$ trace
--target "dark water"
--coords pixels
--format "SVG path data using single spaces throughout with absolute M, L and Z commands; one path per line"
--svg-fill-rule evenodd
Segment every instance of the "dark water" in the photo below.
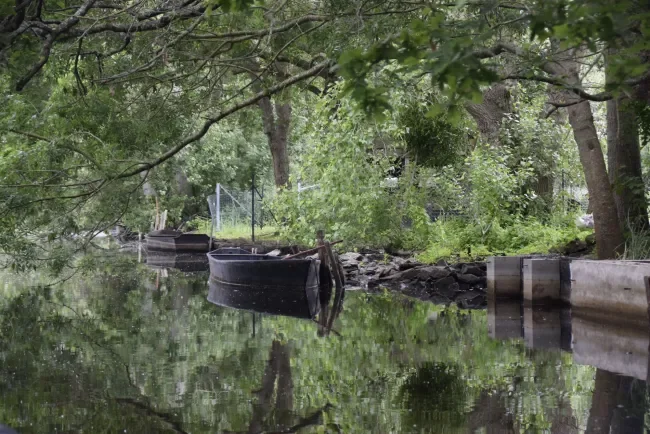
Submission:
M 74 278 L 53 290 L 38 285 L 38 275 L 31 279 L 6 277 L 0 298 L 0 423 L 23 433 L 263 433 L 315 432 L 350 433 L 391 433 L 412 432 L 449 433 L 642 433 L 646 407 L 647 332 L 611 331 L 599 325 L 574 320 L 567 328 L 564 313 L 522 311 L 519 306 L 491 306 L 490 312 L 447 309 L 398 296 L 349 292 L 330 336 L 319 336 L 317 324 L 308 320 L 256 314 L 217 306 L 207 301 L 207 273 L 154 270 L 127 258 L 105 265 L 93 275 Z

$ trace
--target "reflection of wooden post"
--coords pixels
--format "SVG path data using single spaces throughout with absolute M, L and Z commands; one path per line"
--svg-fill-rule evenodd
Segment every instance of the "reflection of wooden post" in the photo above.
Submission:
M 648 332 L 650 335 L 650 276 L 643 276 L 643 282 L 645 285 L 645 292 L 646 298 L 648 302 Z M 648 365 L 646 369 L 646 399 L 650 398 L 650 341 L 648 344 L 648 359 L 647 363 Z
M 343 297 L 344 288 L 343 287 L 343 281 L 338 264 L 335 257 L 329 242 L 324 242 L 325 248 L 327 253 L 327 257 L 329 261 L 331 271 L 335 281 L 336 293 L 333 305 L 331 314 L 328 322 L 327 329 L 331 330 L 333 322 L 339 311 L 340 305 L 342 301 Z
M 320 318 L 318 335 L 322 336 L 326 335 L 329 307 L 329 297 L 326 304 L 325 300 L 321 293 L 325 288 L 331 292 L 331 278 L 329 282 L 325 282 L 319 281 Z M 328 266 L 328 261 L 327 254 L 324 248 L 320 248 L 318 251 L 318 255 L 320 262 L 320 267 L 325 268 Z M 316 234 L 317 242 L 317 247 L 321 247 L 324 246 L 324 230 L 318 230 Z M 321 274 L 319 269 L 319 271 L 319 277 Z

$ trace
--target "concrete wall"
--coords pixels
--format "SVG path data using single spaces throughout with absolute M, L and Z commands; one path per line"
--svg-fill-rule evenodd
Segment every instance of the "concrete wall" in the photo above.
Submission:
M 571 282 L 571 304 L 575 312 L 583 311 L 587 314 L 595 316 L 602 316 L 610 321 L 635 322 L 645 325 L 646 329 L 649 320 L 647 312 L 648 306 L 645 288 L 644 277 L 650 275 L 650 262 L 580 260 L 572 262 L 570 266 Z
M 494 298 L 521 298 L 522 294 L 522 257 L 514 256 L 510 257 L 506 256 L 496 256 L 487 258 L 487 288 L 488 296 Z

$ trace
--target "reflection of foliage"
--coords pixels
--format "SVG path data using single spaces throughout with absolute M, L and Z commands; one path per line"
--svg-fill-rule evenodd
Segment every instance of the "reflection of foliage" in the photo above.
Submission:
M 426 363 L 408 376 L 404 383 L 400 388 L 398 397 L 409 411 L 404 413 L 405 426 L 429 427 L 434 426 L 438 427 L 445 425 L 452 427 L 461 426 L 465 418 L 464 410 L 467 392 L 464 382 L 460 376 L 459 370 L 455 367 L 440 363 Z
M 485 312 L 466 313 L 400 297 L 353 292 L 346 294 L 344 310 L 333 326 L 342 336 L 317 337 L 317 324 L 292 318 L 264 316 L 214 306 L 206 301 L 206 275 L 170 272 L 166 279 L 121 257 L 99 266 L 95 275 L 73 278 L 57 291 L 26 287 L 7 278 L 0 301 L 0 422 L 20 429 L 27 416 L 34 426 L 25 432 L 81 431 L 104 432 L 170 432 L 179 427 L 188 432 L 203 433 L 247 430 L 253 414 L 254 392 L 258 390 L 274 339 L 289 344 L 294 410 L 287 424 L 295 425 L 330 402 L 334 407 L 321 415 L 325 426 L 336 424 L 342 432 L 411 432 L 407 423 L 429 423 L 434 433 L 438 427 L 464 425 L 457 417 L 469 411 L 482 390 L 509 391 L 506 407 L 522 422 L 539 413 L 540 425 L 544 422 L 536 396 L 544 394 L 543 408 L 552 408 L 561 396 L 568 395 L 574 408 L 589 409 L 591 370 L 573 365 L 570 358 L 549 354 L 542 358 L 527 353 L 522 343 L 493 341 L 488 338 Z

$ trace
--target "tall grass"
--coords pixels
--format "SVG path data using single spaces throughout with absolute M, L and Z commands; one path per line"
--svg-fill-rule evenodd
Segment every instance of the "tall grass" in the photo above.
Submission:
M 230 225 L 226 224 L 221 227 L 220 231 L 213 231 L 213 237 L 220 239 L 251 239 L 251 225 L 241 224 Z M 279 232 L 277 228 L 273 226 L 265 226 L 261 228 L 257 225 L 255 228 L 255 236 L 256 240 L 273 241 L 281 241 L 279 237 Z M 210 235 L 211 227 L 211 223 L 210 219 L 199 218 L 193 221 L 193 226 L 197 227 L 196 232 Z

